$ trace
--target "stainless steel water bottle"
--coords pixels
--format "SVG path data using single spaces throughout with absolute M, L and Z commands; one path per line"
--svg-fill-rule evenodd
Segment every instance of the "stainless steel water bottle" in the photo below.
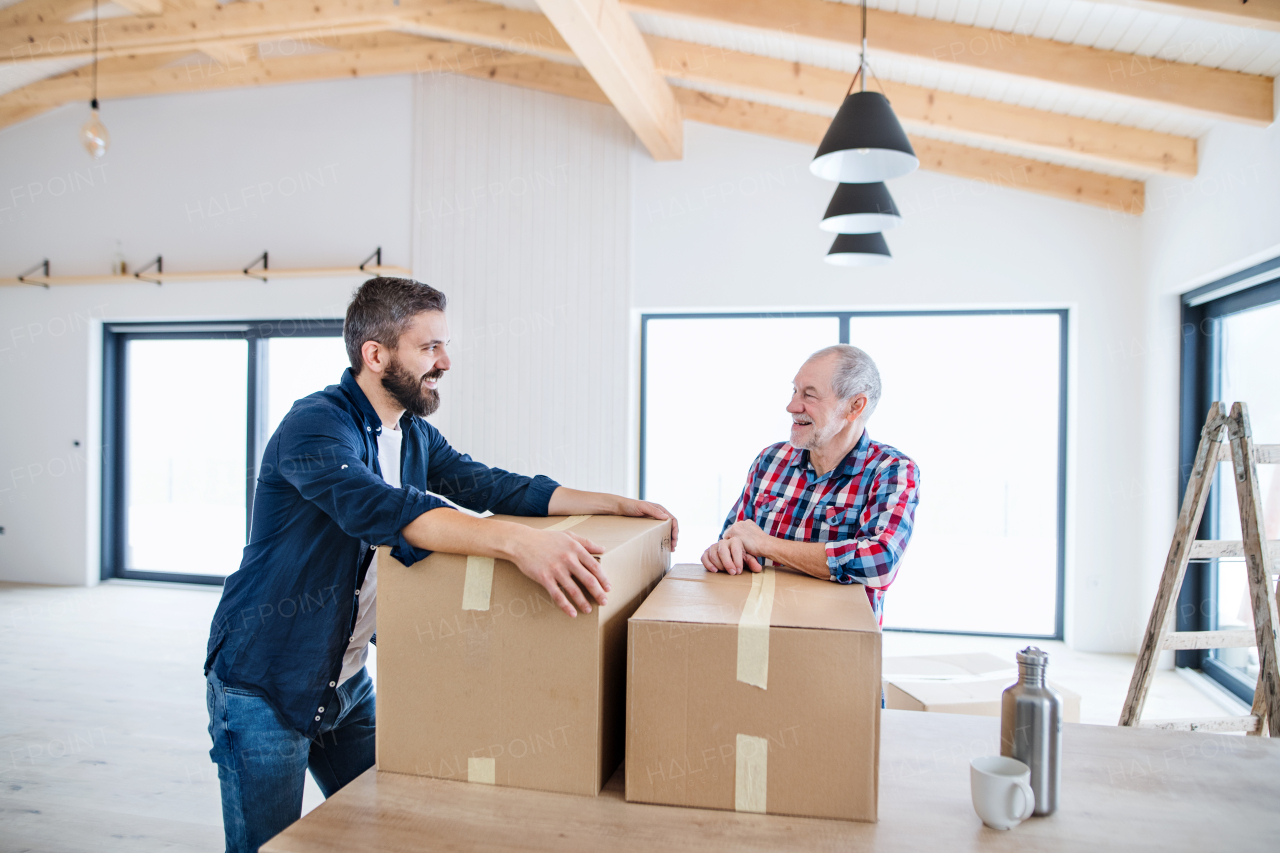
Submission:
M 1030 767 L 1030 783 L 1036 799 L 1034 814 L 1040 816 L 1052 814 L 1057 809 L 1061 770 L 1060 766 L 1062 701 L 1060 696 L 1046 684 L 1047 653 L 1035 647 L 1028 647 L 1017 654 L 1019 681 L 1003 691 L 1001 722 L 1001 755 L 1019 760 Z

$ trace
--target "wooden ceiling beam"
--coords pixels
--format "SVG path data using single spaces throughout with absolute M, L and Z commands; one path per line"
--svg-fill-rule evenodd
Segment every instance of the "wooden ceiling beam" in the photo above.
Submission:
M 251 58 L 241 66 L 225 68 L 214 63 L 172 64 L 190 54 L 153 54 L 105 60 L 99 66 L 99 91 L 104 99 L 390 74 L 450 72 L 605 104 L 611 101 L 583 67 L 513 53 L 485 52 L 490 64 L 480 64 L 473 45 L 433 41 L 394 32 L 337 38 L 335 51 L 277 58 Z M 1024 158 L 918 137 L 911 137 L 924 169 L 1137 214 L 1142 210 L 1142 182 L 1128 181 Z M 830 120 L 819 115 L 677 88 L 673 90 L 686 119 L 816 145 Z M 79 69 L 0 95 L 0 129 L 36 113 L 89 96 L 90 76 L 87 69 Z
M 1209 21 L 1229 25 L 1280 31 L 1280 4 L 1272 0 L 1195 0 L 1096 0 L 1111 5 L 1119 5 L 1163 14 Z
M 1273 78 L 1071 44 L 1051 40 L 871 9 L 867 20 L 869 48 L 876 53 L 892 53 L 945 66 L 960 66 L 1039 80 L 1143 103 L 1150 103 L 1210 118 L 1267 127 L 1274 120 Z M 825 0 L 790 0 L 784 3 L 767 0 L 623 0 L 626 7 L 634 11 L 751 30 L 788 39 L 797 38 L 857 50 L 861 43 L 861 14 L 857 6 Z
M 100 20 L 98 53 L 101 57 L 175 51 L 190 48 L 203 42 L 228 44 L 247 43 L 281 37 L 320 39 L 384 30 L 404 13 L 441 4 L 447 0 L 273 0 L 269 2 L 236 2 L 220 5 L 173 9 L 153 18 L 123 17 Z M 13 62 L 91 54 L 93 49 L 93 21 L 43 23 L 12 27 L 0 27 L 0 55 Z
M 1130 180 L 918 136 L 910 137 L 923 169 L 996 186 L 1023 190 L 1065 200 L 1083 203 L 1131 215 L 1142 214 L 1145 188 L 1143 182 Z M 684 119 L 800 143 L 817 147 L 831 120 L 820 115 L 734 98 L 675 88 Z M 581 69 L 554 62 L 534 60 L 488 69 L 478 67 L 466 70 L 465 75 L 606 104 L 610 101 Z
M 628 13 L 623 10 L 617 0 L 538 0 L 541 9 L 655 160 L 679 160 L 682 155 L 683 125 L 675 96 L 666 80 L 659 74 L 644 38 Z
M 413 73 L 432 74 L 475 67 L 472 45 L 438 42 L 396 33 L 380 33 L 336 38 L 332 51 L 266 59 L 246 53 L 242 62 L 226 64 L 215 61 L 201 61 L 189 51 L 113 58 L 100 62 L 98 89 L 106 113 L 111 99 L 331 79 Z M 31 107 L 46 109 L 90 97 L 92 74 L 86 66 L 0 95 L 0 129 L 18 122 Z M 524 61 L 524 56 L 496 57 L 500 60 Z M 486 56 L 487 67 L 491 67 L 495 57 Z
M 149 16 L 162 14 L 165 8 L 162 0 L 112 0 L 112 1 L 139 16 Z
M 0 27 L 29 27 L 42 24 L 54 24 L 63 22 L 85 11 L 92 9 L 94 0 L 19 0 L 19 2 L 3 7 L 0 11 Z
M 1073 155 L 1099 164 L 1140 169 L 1153 174 L 1166 173 L 1194 177 L 1197 172 L 1197 140 L 1018 106 L 890 81 L 881 81 L 882 88 L 907 130 L 943 128 L 975 138 L 1015 144 L 1047 153 Z M 782 98 L 835 111 L 843 101 L 851 77 L 848 73 L 651 36 L 648 44 L 660 71 L 669 78 L 734 89 L 749 100 Z

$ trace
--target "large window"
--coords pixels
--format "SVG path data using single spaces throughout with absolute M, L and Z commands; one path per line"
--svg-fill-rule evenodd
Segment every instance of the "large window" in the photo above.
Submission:
M 642 397 L 641 494 L 666 505 L 681 519 L 681 559 L 693 561 L 715 540 L 757 454 L 767 445 L 787 439 L 791 379 L 809 353 L 829 344 L 849 341 L 876 359 L 885 389 L 868 429 L 872 437 L 896 447 L 920 463 L 922 486 L 915 530 L 897 578 L 886 599 L 886 628 L 1047 637 L 1062 636 L 1065 428 L 1065 311 L 992 312 L 816 313 L 777 315 L 647 315 L 642 318 Z
M 295 400 L 338 381 L 348 363 L 338 321 L 271 321 L 236 324 L 109 324 L 105 331 L 103 576 L 219 583 L 238 567 L 247 538 L 257 469 L 265 443 Z
M 1218 400 L 1229 409 L 1234 401 L 1247 404 L 1254 441 L 1259 444 L 1280 444 L 1280 387 L 1276 367 L 1280 362 L 1280 281 L 1275 279 L 1230 292 L 1239 283 L 1227 280 L 1184 296 L 1182 452 L 1184 464 L 1183 491 L 1208 406 Z M 1179 603 L 1179 630 L 1254 629 L 1243 558 L 1190 563 Z M 1254 647 L 1178 652 L 1178 665 L 1200 668 L 1246 702 L 1251 702 L 1259 671 L 1257 651 Z M 1228 463 L 1219 464 L 1198 538 L 1240 540 L 1242 535 L 1234 481 Z M 1280 538 L 1280 479 L 1273 464 L 1257 466 L 1262 503 L 1264 536 L 1269 540 Z M 1275 276 L 1280 264 L 1274 263 L 1252 271 L 1245 280 Z

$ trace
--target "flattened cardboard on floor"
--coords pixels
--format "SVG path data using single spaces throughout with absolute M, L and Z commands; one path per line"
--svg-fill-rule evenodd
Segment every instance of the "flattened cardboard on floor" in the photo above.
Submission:
M 379 770 L 595 796 L 622 760 L 624 740 L 626 621 L 660 580 L 670 561 L 670 522 L 610 516 L 575 517 L 571 530 L 604 548 L 601 563 L 612 584 L 607 605 L 572 619 L 556 607 L 545 590 L 506 561 L 439 553 L 406 568 L 381 547 L 378 554 L 377 766 Z M 565 518 L 501 518 L 541 529 L 570 523 Z
M 1001 713 L 1001 697 L 1004 689 L 1018 680 L 1017 663 L 984 652 L 948 655 L 890 657 L 883 660 L 883 675 L 886 707 L 890 709 L 991 716 L 999 717 Z M 1063 701 L 1063 722 L 1080 722 L 1080 695 L 1050 680 L 1049 685 L 1059 693 Z
M 871 821 L 877 819 L 881 633 L 862 586 L 844 586 L 781 569 L 766 571 L 772 578 L 772 607 L 761 613 L 769 581 L 766 575 L 709 573 L 700 565 L 677 565 L 666 576 L 629 622 L 626 799 L 638 802 Z

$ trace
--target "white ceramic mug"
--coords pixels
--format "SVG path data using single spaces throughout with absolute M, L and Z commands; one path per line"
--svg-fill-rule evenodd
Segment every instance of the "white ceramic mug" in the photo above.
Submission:
M 1031 816 L 1035 807 L 1035 796 L 1029 783 L 1030 769 L 1024 762 L 1001 756 L 986 756 L 973 759 L 971 763 L 971 789 L 974 808 L 986 825 L 996 830 L 1008 830 Z

